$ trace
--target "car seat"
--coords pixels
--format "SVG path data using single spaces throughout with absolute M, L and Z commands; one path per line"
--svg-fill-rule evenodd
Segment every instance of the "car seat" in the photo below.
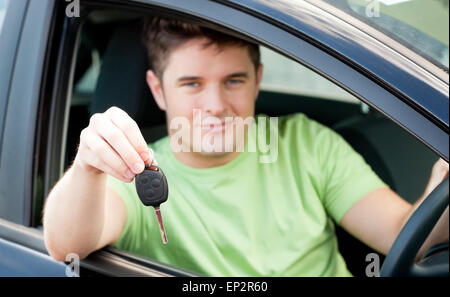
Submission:
M 365 115 L 355 116 L 335 124 L 332 128 L 344 138 L 365 160 L 372 168 L 375 173 L 394 191 L 407 201 L 412 204 L 422 195 L 429 178 L 432 167 L 439 157 L 433 152 L 396 124 L 379 113 L 372 111 Z M 365 276 L 365 268 L 363 264 L 367 255 L 376 252 L 353 237 L 340 227 L 336 225 L 336 233 L 338 237 L 339 249 L 345 260 L 350 271 L 356 276 Z M 385 257 L 380 255 L 381 265 Z
M 167 134 L 165 122 L 165 113 L 158 108 L 148 87 L 146 81 L 146 72 L 149 68 L 148 60 L 145 47 L 141 41 L 140 35 L 141 29 L 139 20 L 117 25 L 116 29 L 112 35 L 102 59 L 102 63 L 95 91 L 93 100 L 90 106 L 90 114 L 92 114 L 106 111 L 110 106 L 117 106 L 129 114 L 137 123 L 140 128 L 143 135 L 147 142 L 152 142 Z
M 412 204 L 422 195 L 431 172 L 431 168 L 438 159 L 436 154 L 402 128 L 390 120 L 379 113 L 374 112 L 367 115 L 356 116 L 338 123 L 332 127 L 338 133 L 358 152 L 363 156 L 366 161 L 379 176 L 382 179 L 395 191 L 403 198 Z

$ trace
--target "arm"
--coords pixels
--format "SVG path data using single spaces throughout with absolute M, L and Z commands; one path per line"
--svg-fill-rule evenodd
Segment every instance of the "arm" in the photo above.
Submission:
M 416 209 L 435 187 L 448 175 L 449 169 L 448 164 L 441 159 L 434 165 L 430 179 L 424 193 L 419 200 L 412 205 L 407 202 L 387 187 L 377 189 L 369 193 L 361 199 L 346 213 L 341 221 L 341 225 L 351 234 L 376 250 L 386 255 L 406 222 Z M 434 245 L 449 239 L 449 209 L 447 208 L 417 254 L 416 260 L 420 259 L 424 252 Z
M 106 113 L 93 115 L 88 127 L 81 132 L 78 151 L 72 166 L 64 175 L 53 188 L 48 197 L 45 205 L 43 222 L 45 244 L 51 256 L 60 261 L 64 261 L 67 253 L 77 253 L 82 259 L 92 252 L 118 240 L 126 221 L 126 208 L 121 199 L 116 193 L 106 187 L 107 174 L 125 182 L 131 182 L 136 174 L 141 172 L 144 168 L 144 162 L 153 158 L 148 152 L 147 145 L 136 124 L 125 112 L 117 108 L 110 108 Z M 141 167 L 132 169 L 137 163 Z
M 76 253 L 83 259 L 91 252 L 116 241 L 120 235 L 126 220 L 126 209 L 120 197 L 110 190 L 106 189 L 106 174 L 87 171 L 77 163 L 74 164 L 52 190 L 47 199 L 44 214 L 44 234 L 45 244 L 51 256 L 60 261 L 64 261 L 67 254 Z

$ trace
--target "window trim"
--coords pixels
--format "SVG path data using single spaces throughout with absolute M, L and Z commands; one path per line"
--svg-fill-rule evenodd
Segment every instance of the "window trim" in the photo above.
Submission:
M 89 273 L 94 273 L 106 276 L 121 277 L 129 276 L 140 277 L 145 276 L 149 277 L 174 276 L 196 276 L 196 275 L 183 270 L 153 261 L 141 259 L 132 255 L 128 255 L 124 252 L 108 247 L 89 255 L 89 257 L 80 261 L 80 276 L 83 276 L 84 272 Z M 42 230 L 34 228 L 30 228 L 6 220 L 0 219 L 0 238 L 10 242 L 24 246 L 45 255 L 49 255 L 45 247 Z M 45 271 L 45 266 L 41 268 Z M 62 264 L 64 262 L 56 262 Z
M 9 1 L 4 20 L 2 30 L 0 33 L 0 44 L 3 44 L 0 48 L 0 69 L 2 69 L 0 80 L 0 156 L 1 154 L 1 146 L 3 138 L 4 120 L 6 113 L 11 82 L 20 38 L 24 23 L 24 18 L 27 8 L 27 1 Z
M 437 65 L 432 61 L 422 56 L 417 52 L 408 48 L 408 44 L 403 41 L 397 37 L 393 37 L 384 32 L 377 30 L 377 28 L 372 26 L 355 16 L 340 9 L 336 6 L 334 6 L 322 0 L 305 0 L 320 8 L 328 11 L 337 17 L 362 30 L 390 47 L 410 60 L 413 61 L 444 82 L 448 84 L 449 80 L 448 72 L 439 65 Z

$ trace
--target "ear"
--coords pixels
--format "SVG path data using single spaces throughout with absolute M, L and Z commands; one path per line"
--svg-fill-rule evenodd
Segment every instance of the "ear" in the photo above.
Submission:
M 153 95 L 155 101 L 159 108 L 164 111 L 166 110 L 166 106 L 164 96 L 162 85 L 160 80 L 155 74 L 152 70 L 148 70 L 146 74 L 146 80 L 149 87 Z
M 260 88 L 261 80 L 262 82 L 263 68 L 263 64 L 261 63 L 258 67 L 256 74 L 256 88 L 255 101 L 257 100 Z

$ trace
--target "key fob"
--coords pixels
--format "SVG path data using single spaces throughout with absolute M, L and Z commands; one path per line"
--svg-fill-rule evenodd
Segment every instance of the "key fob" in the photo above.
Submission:
M 136 176 L 135 179 L 136 190 L 139 197 L 142 203 L 146 206 L 150 206 L 157 207 L 168 199 L 168 185 L 167 180 L 162 170 L 158 167 L 154 165 L 150 165 L 146 164 L 144 171 Z

